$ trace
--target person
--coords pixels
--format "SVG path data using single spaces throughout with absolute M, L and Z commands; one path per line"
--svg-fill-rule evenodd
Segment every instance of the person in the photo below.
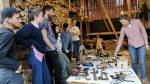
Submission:
M 27 24 L 21 29 L 16 33 L 16 40 L 17 44 L 19 44 L 30 49 L 28 56 L 28 61 L 32 69 L 32 84 L 51 84 L 51 76 L 48 70 L 48 69 L 44 56 L 44 54 L 46 50 L 46 45 L 43 39 L 42 34 L 39 27 L 39 24 L 42 23 L 42 22 L 44 18 L 43 19 L 43 14 L 41 9 L 37 7 L 34 7 L 30 9 L 28 13 L 29 14 L 28 17 L 30 22 Z
M 15 33 L 15 29 L 19 28 L 20 26 L 21 28 L 21 23 L 22 21 L 20 17 L 19 13 L 15 8 L 11 7 L 6 7 L 2 9 L 1 13 L 1 17 L 0 21 L 1 19 L 0 30 L 0 84 L 23 84 L 23 78 L 22 80 L 21 74 L 17 73 L 17 69 L 19 69 L 20 64 L 18 63 L 16 55 L 15 46 L 16 48 L 15 43 L 15 36 L 14 38 Z
M 53 13 L 54 10 L 52 6 L 47 5 L 46 4 L 43 8 L 44 19 L 42 23 L 40 25 L 40 29 L 42 33 L 43 38 L 46 45 L 46 49 L 47 47 L 45 54 L 46 62 L 49 68 L 49 71 L 52 75 L 51 67 L 53 71 L 54 69 L 55 79 L 55 84 L 63 84 L 62 72 L 62 68 L 61 64 L 59 60 L 59 56 L 57 51 L 56 49 L 56 45 L 57 41 L 55 37 L 54 33 L 52 29 L 52 24 L 48 23 L 50 22 L 52 22 L 48 19 L 52 17 Z
M 71 63 L 71 58 L 73 50 L 73 44 L 70 32 L 67 31 L 68 25 L 66 22 L 64 25 L 63 23 L 63 30 L 64 30 L 61 34 L 62 44 L 62 48 L 63 52 L 67 55 Z
M 113 55 L 117 56 L 117 54 L 119 51 L 123 40 L 125 35 L 126 35 L 126 36 L 128 40 L 128 49 L 131 57 L 132 63 L 132 67 L 135 73 L 138 75 L 138 61 L 140 65 L 141 74 L 141 78 L 143 82 L 145 81 L 146 77 L 146 69 L 145 71 L 146 67 L 145 65 L 146 59 L 146 49 L 149 49 L 148 43 L 148 39 L 146 31 L 143 25 L 140 20 L 136 19 L 129 19 L 128 15 L 124 15 L 120 17 L 120 21 L 122 25 L 121 32 L 120 30 L 120 35 L 117 46 L 115 52 L 115 54 Z
M 67 84 L 66 79 L 67 81 L 67 78 L 71 75 L 73 68 L 72 70 L 70 62 L 67 56 L 63 53 L 62 48 L 63 44 L 62 46 L 61 32 L 61 30 L 59 26 L 55 27 L 55 31 L 54 29 L 56 40 L 57 40 L 56 45 L 56 49 L 58 53 L 59 57 L 58 55 L 58 58 L 61 64 L 62 68 L 62 84 Z
M 68 28 L 68 30 L 71 34 L 72 35 L 73 47 L 73 56 L 77 57 L 76 58 L 76 59 L 77 64 L 80 60 L 80 54 L 79 50 L 80 46 L 80 41 L 79 34 L 80 36 L 80 31 L 78 26 L 76 26 L 76 20 L 74 19 L 72 19 L 72 23 L 71 28 Z

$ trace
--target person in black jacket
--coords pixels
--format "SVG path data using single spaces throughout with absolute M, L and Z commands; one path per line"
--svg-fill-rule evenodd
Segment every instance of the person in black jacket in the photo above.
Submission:
M 5 7 L 7 8 L 3 8 L 3 10 L 1 12 L 1 17 L 0 21 L 1 19 L 0 30 L 0 84 L 23 84 L 23 80 L 21 76 L 17 71 L 18 70 L 20 65 L 17 60 L 16 56 L 15 45 L 15 39 L 14 35 L 15 33 L 15 29 L 20 27 L 21 25 L 22 20 L 21 19 L 19 14 L 16 10 L 15 8 L 9 7 Z

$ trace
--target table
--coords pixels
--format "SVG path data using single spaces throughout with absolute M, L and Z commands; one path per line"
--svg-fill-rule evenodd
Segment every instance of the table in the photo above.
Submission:
M 78 76 L 80 75 L 75 76 L 70 76 L 67 80 L 68 84 L 142 84 L 138 77 L 135 73 L 131 67 L 131 66 L 126 67 L 128 68 L 124 68 L 120 69 L 116 67 L 114 63 L 110 63 L 108 64 L 108 68 L 105 70 L 103 71 L 107 73 L 108 80 L 98 80 L 100 79 L 94 80 L 94 76 L 92 72 L 93 72 L 93 68 L 97 71 L 96 76 L 96 77 L 100 77 L 102 71 L 101 69 L 97 69 L 96 64 L 99 64 L 100 62 L 101 61 L 96 61 L 91 63 L 95 66 L 91 67 L 88 67 L 82 65 L 82 64 L 78 67 L 82 67 L 83 69 L 85 68 L 89 68 L 88 73 L 87 71 L 88 75 L 89 76 Z M 126 75 L 124 80 L 126 81 L 117 81 L 117 80 L 112 78 L 111 76 L 117 73 L 122 73 Z M 78 73 L 81 75 L 83 73 Z

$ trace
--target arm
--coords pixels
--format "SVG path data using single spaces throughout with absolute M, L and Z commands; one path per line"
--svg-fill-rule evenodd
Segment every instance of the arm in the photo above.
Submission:
M 0 42 L 0 57 L 2 57 L 6 56 L 9 50 L 12 46 L 14 39 L 14 38 L 11 34 L 7 33 L 4 33 L 0 35 L 0 39 L 1 37 Z
M 41 30 L 44 41 L 49 48 L 54 49 L 54 48 L 50 41 L 48 37 L 48 33 L 46 29 L 44 28 Z
M 125 35 L 125 33 L 122 27 L 119 38 L 115 52 L 119 52 L 121 46 Z
M 142 24 L 140 20 L 139 19 L 137 24 L 139 25 L 142 35 L 144 39 L 145 45 L 148 45 L 148 40 L 147 33 L 143 24 Z
M 17 32 L 15 36 L 16 38 L 16 43 L 26 47 L 31 47 L 33 43 L 32 36 L 31 38 L 32 34 L 32 28 L 27 27 L 29 26 L 24 26 L 22 29 Z
M 73 35 L 75 35 L 79 36 L 80 34 L 80 30 L 76 25 L 76 32 L 72 32 Z

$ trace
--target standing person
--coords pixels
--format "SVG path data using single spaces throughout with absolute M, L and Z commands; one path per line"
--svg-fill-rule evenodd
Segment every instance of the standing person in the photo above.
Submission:
M 79 50 L 80 46 L 80 40 L 79 35 L 80 37 L 80 31 L 78 26 L 76 26 L 76 20 L 74 19 L 72 19 L 72 23 L 71 28 L 68 29 L 68 30 L 71 34 L 72 35 L 73 47 L 73 56 L 77 57 L 76 58 L 76 59 L 77 64 L 80 60 L 80 54 Z
M 26 25 L 20 30 L 16 33 L 16 42 L 19 44 L 23 45 L 25 47 L 30 48 L 30 51 L 28 55 L 28 61 L 31 66 L 32 70 L 32 84 L 51 84 L 51 78 L 50 74 L 48 70 L 44 56 L 45 51 L 46 47 L 46 43 L 45 45 L 42 35 L 42 34 L 39 28 L 39 24 L 43 21 L 43 14 L 41 9 L 39 8 L 31 8 L 29 11 L 28 15 L 30 22 Z
M 63 30 L 64 30 L 61 34 L 62 44 L 62 48 L 63 52 L 67 55 L 71 63 L 71 54 L 73 51 L 73 44 L 70 32 L 67 31 L 68 25 L 66 22 L 63 26 Z
M 145 64 L 146 60 L 146 49 L 149 49 L 148 42 L 147 34 L 143 25 L 140 20 L 135 19 L 131 19 L 131 21 L 127 15 L 123 15 L 125 16 L 121 16 L 120 19 L 121 24 L 123 25 L 121 29 L 120 35 L 117 46 L 115 51 L 115 55 L 114 53 L 115 57 L 119 51 L 123 40 L 125 35 L 127 36 L 128 40 L 128 47 L 132 62 L 132 65 L 133 69 L 138 76 L 138 63 L 139 61 L 141 72 L 141 76 L 142 82 L 144 82 L 146 78 L 146 68 Z
M 43 7 L 44 20 L 41 24 L 40 26 L 44 41 L 46 45 L 47 49 L 45 53 L 46 61 L 50 71 L 50 73 L 52 73 L 50 69 L 51 67 L 54 71 L 55 77 L 55 84 L 63 84 L 62 77 L 62 68 L 61 64 L 59 60 L 58 53 L 56 49 L 56 45 L 57 41 L 55 37 L 54 33 L 52 29 L 52 27 L 49 21 L 50 21 L 49 18 L 51 18 L 53 14 L 54 9 L 53 8 L 52 6 L 46 5 Z
M 21 26 L 21 22 L 22 22 L 19 14 L 16 9 L 11 7 L 6 7 L 8 8 L 3 8 L 1 12 L 1 23 L 3 24 L 0 24 L 0 84 L 23 84 L 23 80 L 20 74 L 16 72 L 20 65 L 17 60 L 16 56 L 15 45 L 15 29 L 20 27 Z

